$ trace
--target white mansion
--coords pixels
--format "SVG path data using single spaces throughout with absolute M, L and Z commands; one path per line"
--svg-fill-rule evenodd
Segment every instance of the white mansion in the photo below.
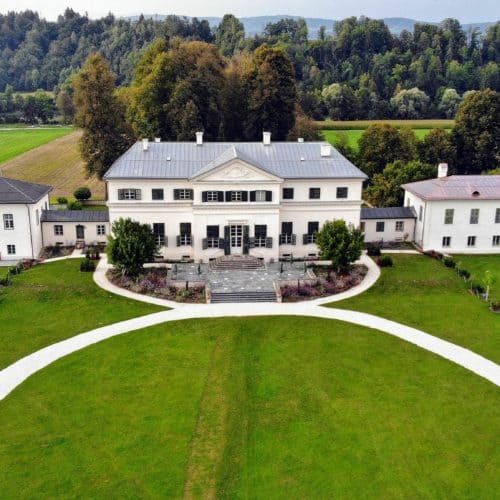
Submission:
M 326 142 L 271 142 L 270 133 L 264 133 L 263 142 L 245 143 L 203 142 L 202 134 L 198 132 L 196 142 L 137 142 L 116 161 L 105 175 L 108 211 L 51 210 L 48 204 L 51 187 L 0 177 L 0 264 L 38 257 L 42 247 L 54 245 L 67 246 L 106 243 L 111 223 L 119 218 L 129 218 L 152 225 L 162 257 L 172 260 L 191 259 L 207 261 L 224 255 L 250 255 L 265 259 L 317 257 L 318 251 L 315 241 L 316 234 L 326 220 L 341 219 L 363 230 L 366 242 L 413 241 L 422 249 L 451 253 L 500 253 L 500 176 L 447 176 L 446 164 L 439 165 L 438 178 L 406 184 L 404 207 L 361 208 L 362 185 L 367 176 Z
M 247 254 L 267 260 L 288 256 L 299 257 L 316 256 L 315 234 L 326 220 L 343 219 L 348 223 L 359 226 L 362 188 L 366 175 L 326 142 L 271 142 L 270 133 L 263 132 L 263 142 L 241 143 L 204 142 L 201 131 L 194 142 L 151 142 L 144 140 L 135 144 L 114 163 L 104 177 L 106 182 L 110 223 L 121 217 L 134 219 L 152 226 L 163 256 L 169 259 L 191 258 L 204 261 L 224 255 Z

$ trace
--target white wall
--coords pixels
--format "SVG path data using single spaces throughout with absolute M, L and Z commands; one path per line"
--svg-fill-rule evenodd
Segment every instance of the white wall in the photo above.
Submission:
M 414 230 L 415 226 L 415 219 L 364 219 L 365 229 L 364 227 L 365 242 L 378 242 L 382 241 L 386 242 L 403 241 L 413 241 Z M 377 232 L 376 229 L 377 222 L 384 222 L 384 232 Z M 403 221 L 403 231 L 396 231 L 396 221 Z
M 206 260 L 223 255 L 223 249 L 202 249 L 202 239 L 206 237 L 206 225 L 219 225 L 220 238 L 224 238 L 224 226 L 236 223 L 250 226 L 250 237 L 254 236 L 254 224 L 267 224 L 267 233 L 273 240 L 273 249 L 258 248 L 250 249 L 250 254 L 268 259 L 276 259 L 284 253 L 290 253 L 299 258 L 318 251 L 315 245 L 302 245 L 302 235 L 307 233 L 307 222 L 318 221 L 322 225 L 326 220 L 343 219 L 357 227 L 359 223 L 361 200 L 362 181 L 349 179 L 315 179 L 285 181 L 237 160 L 230 164 L 214 170 L 192 181 L 182 180 L 107 180 L 109 201 L 110 223 L 121 217 L 129 217 L 142 223 L 152 224 L 156 222 L 165 223 L 165 234 L 168 238 L 168 246 L 161 251 L 168 259 L 177 259 L 188 255 L 196 260 Z M 238 191 L 268 190 L 273 192 L 272 202 L 202 202 L 202 191 Z M 193 247 L 175 247 L 181 221 L 192 223 Z M 293 230 L 297 237 L 297 245 L 278 246 L 282 221 L 295 223 Z M 141 189 L 141 201 L 118 200 L 118 190 L 123 188 Z M 194 190 L 194 201 L 173 200 L 173 189 L 189 188 Z M 282 200 L 282 187 L 294 187 L 294 200 Z M 164 200 L 153 201 L 151 195 L 152 188 L 164 188 Z M 348 199 L 336 199 L 336 187 L 348 187 Z M 320 187 L 321 195 L 320 200 L 309 200 L 310 187 Z
M 57 244 L 61 244 L 64 246 L 71 246 L 75 244 L 76 238 L 76 225 L 84 225 L 85 244 L 92 245 L 98 243 L 106 243 L 109 232 L 109 222 L 42 222 L 42 229 L 44 246 L 52 246 Z M 97 235 L 97 225 L 101 225 L 104 224 L 106 229 L 106 235 Z M 54 228 L 55 225 L 63 225 L 63 235 L 55 235 Z
M 16 260 L 37 258 L 42 247 L 42 234 L 40 218 L 43 209 L 48 206 L 48 194 L 35 204 L 4 204 L 0 205 L 0 259 L 5 260 Z M 12 214 L 14 219 L 14 230 L 4 230 L 3 214 Z M 7 245 L 14 244 L 16 248 L 16 255 L 7 255 Z
M 495 223 L 495 210 L 500 207 L 500 200 L 462 200 L 430 201 L 426 202 L 406 191 L 405 196 L 405 205 L 410 202 L 415 208 L 418 216 L 420 206 L 424 206 L 422 221 L 417 220 L 415 241 L 422 247 L 424 251 L 431 250 L 450 253 L 500 253 L 500 246 L 492 246 L 492 239 L 494 235 L 500 235 L 500 223 Z M 480 211 L 478 224 L 470 224 L 470 210 L 477 207 Z M 454 209 L 454 215 L 453 224 L 444 224 L 445 209 Z M 451 247 L 442 247 L 442 240 L 445 235 L 451 237 Z M 467 236 L 476 236 L 476 245 L 472 247 L 467 246 Z

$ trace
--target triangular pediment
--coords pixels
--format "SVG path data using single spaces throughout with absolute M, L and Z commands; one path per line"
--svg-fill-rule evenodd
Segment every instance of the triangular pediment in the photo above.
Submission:
M 283 179 L 254 164 L 237 156 L 225 160 L 219 163 L 213 162 L 191 179 L 198 182 L 277 182 Z

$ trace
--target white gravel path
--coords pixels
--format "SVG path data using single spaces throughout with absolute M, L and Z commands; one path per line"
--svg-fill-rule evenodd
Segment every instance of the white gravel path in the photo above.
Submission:
M 362 284 L 342 294 L 324 299 L 298 303 L 278 303 L 182 304 L 133 293 L 115 286 L 107 280 L 105 274 L 107 267 L 106 259 L 102 259 L 94 275 L 97 284 L 107 290 L 129 298 L 173 308 L 172 309 L 120 322 L 83 333 L 41 349 L 21 359 L 0 371 L 0 401 L 4 398 L 27 378 L 60 358 L 108 338 L 170 321 L 200 318 L 291 315 L 316 317 L 343 321 L 371 328 L 402 339 L 449 360 L 500 386 L 500 366 L 493 362 L 469 350 L 414 328 L 370 314 L 354 311 L 320 307 L 322 303 L 343 299 L 361 293 L 374 284 L 379 275 L 378 267 L 366 257 L 361 261 L 369 267 L 369 272 Z

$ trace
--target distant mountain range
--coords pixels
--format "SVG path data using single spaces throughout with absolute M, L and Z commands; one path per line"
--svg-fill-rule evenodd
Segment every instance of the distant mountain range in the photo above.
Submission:
M 301 16 L 283 15 L 274 15 L 272 16 L 244 17 L 240 18 L 244 25 L 247 36 L 253 36 L 257 34 L 261 34 L 268 23 L 274 23 L 282 19 L 287 18 L 297 19 Z M 404 30 L 412 31 L 416 23 L 439 24 L 434 22 L 419 21 L 407 18 L 382 18 L 392 33 L 397 34 Z M 323 18 L 305 18 L 308 28 L 310 39 L 316 38 L 320 27 L 324 25 L 328 34 L 332 33 L 335 20 Z M 463 29 L 467 31 L 472 28 L 478 28 L 481 33 L 496 22 L 482 22 L 480 23 L 472 23 L 462 24 Z M 216 26 L 221 22 L 221 17 L 204 17 L 200 16 L 199 19 L 206 19 L 211 26 Z M 144 14 L 144 17 L 151 18 L 158 20 L 163 20 L 168 16 L 159 14 Z M 137 20 L 140 15 L 126 16 L 126 18 L 132 20 Z

